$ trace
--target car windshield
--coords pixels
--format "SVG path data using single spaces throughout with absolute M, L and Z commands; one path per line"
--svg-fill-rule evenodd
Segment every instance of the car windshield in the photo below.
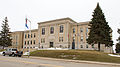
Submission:
M 17 49 L 12 49 L 12 51 L 17 51 Z

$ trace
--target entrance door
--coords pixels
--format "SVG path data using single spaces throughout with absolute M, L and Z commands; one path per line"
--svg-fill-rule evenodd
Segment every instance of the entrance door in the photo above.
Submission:
M 72 49 L 75 49 L 75 42 L 72 42 Z
M 53 42 L 50 42 L 50 48 L 53 47 Z

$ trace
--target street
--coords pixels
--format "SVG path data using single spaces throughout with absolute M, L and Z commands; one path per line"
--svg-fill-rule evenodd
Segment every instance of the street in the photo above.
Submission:
M 26 58 L 14 57 L 4 56 L 0 56 L 0 67 L 120 67 L 118 66 L 104 65 L 95 64 L 81 63 L 76 63 L 72 62 L 60 61 L 50 60 L 44 59 L 46 60 L 40 59 L 36 59 Z

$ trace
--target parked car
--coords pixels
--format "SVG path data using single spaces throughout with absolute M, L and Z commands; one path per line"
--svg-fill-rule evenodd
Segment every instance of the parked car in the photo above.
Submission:
M 7 48 L 6 51 L 3 52 L 3 56 L 7 55 L 12 56 L 16 56 L 21 57 L 23 53 L 23 51 L 19 51 L 15 48 Z

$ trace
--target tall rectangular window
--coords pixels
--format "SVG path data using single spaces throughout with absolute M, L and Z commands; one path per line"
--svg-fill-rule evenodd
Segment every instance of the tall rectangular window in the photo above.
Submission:
M 34 39 L 36 36 L 34 32 L 34 34 Z
M 73 33 L 75 33 L 75 28 L 73 28 Z
M 83 32 L 83 28 L 80 28 L 80 32 L 82 33 Z
M 54 32 L 54 27 L 51 27 L 50 29 L 50 33 L 53 34 Z
M 30 35 L 28 33 L 28 39 Z
M 64 28 L 63 25 L 60 25 L 60 33 L 63 33 Z
M 88 28 L 86 28 L 86 33 L 88 33 Z
M 29 45 L 29 41 L 27 41 L 27 45 Z
M 81 41 L 83 41 L 83 36 L 81 36 Z
M 31 46 L 32 44 L 32 39 L 31 41 Z
M 63 42 L 63 37 L 59 37 L 59 42 Z
M 88 44 L 86 44 L 86 48 L 88 48 Z
M 32 39 L 32 35 L 31 33 L 31 37 Z
M 45 28 L 42 28 L 42 35 L 45 35 Z
M 41 43 L 45 43 L 45 38 L 42 38 L 41 41 Z
M 26 46 L 26 41 L 24 42 L 25 44 Z
M 34 43 L 35 45 L 35 41 L 34 39 Z
M 86 39 L 88 39 L 88 28 L 86 28 Z
M 27 37 L 25 33 L 25 39 Z

